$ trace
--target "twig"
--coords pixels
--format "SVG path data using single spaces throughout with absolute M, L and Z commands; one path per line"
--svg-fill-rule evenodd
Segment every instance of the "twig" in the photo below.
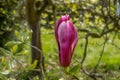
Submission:
M 106 31 L 103 31 L 99 34 L 90 32 L 89 30 L 80 28 L 77 30 L 83 32 L 90 34 L 88 35 L 91 36 L 93 38 L 100 38 L 106 34 L 107 34 L 115 30 L 115 27 L 112 28 Z M 104 29 L 105 29 L 105 28 L 104 27 Z
M 85 39 L 86 41 L 84 49 L 84 52 L 83 57 L 81 63 L 81 68 L 84 73 L 95 80 L 98 79 L 95 77 L 102 78 L 100 79 L 104 80 L 104 76 L 100 74 L 92 72 L 93 73 L 91 73 L 84 69 L 83 64 L 85 60 L 87 53 L 88 42 L 89 34 L 87 34 Z
M 44 0 L 44 3 L 38 11 L 36 11 L 36 14 L 40 15 L 45 9 L 48 5 L 48 4 L 47 0 Z
M 54 21 L 54 24 L 56 24 L 56 6 L 54 6 L 52 7 L 53 11 Z
M 116 31 L 113 37 L 112 41 L 113 43 L 115 39 L 118 32 L 119 31 Z
M 111 42 L 112 45 L 117 48 L 120 49 L 120 47 L 113 42 Z
M 89 35 L 87 33 L 85 40 L 86 40 L 86 44 L 85 45 L 83 57 L 81 62 L 81 66 L 82 66 L 85 60 L 87 53 L 88 41 L 88 39 Z
M 103 52 L 104 54 L 105 45 L 107 41 L 107 34 L 103 45 L 103 46 L 100 56 L 96 65 L 95 66 L 93 70 L 93 72 L 95 72 L 102 58 Z
M 38 48 L 37 47 L 30 44 L 23 43 L 30 46 L 38 51 L 43 54 L 42 51 Z M 45 77 L 44 70 L 44 69 L 42 65 L 39 67 L 41 67 L 42 73 Z M 42 62 L 43 58 L 42 60 L 43 56 L 44 55 L 42 55 L 40 59 L 41 59 L 40 62 Z

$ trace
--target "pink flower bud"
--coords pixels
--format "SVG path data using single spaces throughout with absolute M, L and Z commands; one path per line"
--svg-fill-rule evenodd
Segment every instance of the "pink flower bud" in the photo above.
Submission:
M 56 23 L 55 31 L 55 35 L 58 46 L 59 53 L 59 57 L 60 65 L 64 67 L 68 67 L 70 64 L 71 60 L 74 50 L 75 47 L 78 40 L 78 35 L 77 30 L 74 26 L 73 24 L 69 19 L 69 15 L 65 14 L 67 15 L 61 17 Z

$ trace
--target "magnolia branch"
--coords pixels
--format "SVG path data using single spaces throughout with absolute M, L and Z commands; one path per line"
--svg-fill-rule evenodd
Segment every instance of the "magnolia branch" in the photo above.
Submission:
M 45 9 L 48 5 L 48 4 L 47 0 L 44 0 L 44 3 L 39 10 L 36 11 L 36 14 L 40 15 Z
M 104 80 L 104 76 L 100 74 L 96 73 L 93 71 L 94 72 L 89 72 L 86 70 L 85 69 L 83 66 L 83 64 L 86 58 L 87 54 L 88 42 L 89 34 L 87 34 L 85 38 L 86 42 L 85 44 L 83 57 L 81 63 L 81 68 L 84 73 L 95 80 L 97 80 L 96 76 L 97 77 L 102 79 L 103 80 Z M 97 67 L 102 57 L 102 55 L 104 51 L 106 40 L 105 41 L 102 52 L 101 51 L 100 57 L 97 64 L 96 65 L 94 69 L 94 71 Z
M 91 32 L 90 31 L 86 29 L 78 28 L 78 31 L 87 33 L 87 34 L 93 38 L 100 38 L 106 34 L 111 32 L 115 30 L 115 27 L 112 28 L 104 32 L 102 32 L 99 34 Z
M 103 52 L 104 54 L 105 45 L 107 41 L 107 34 L 103 45 L 103 46 L 102 50 L 100 54 L 100 56 L 97 63 L 94 68 L 93 71 L 94 72 L 96 72 L 97 67 L 98 67 L 100 62 L 102 58 Z
M 89 37 L 87 33 L 85 40 L 86 40 L 86 44 L 85 45 L 83 57 L 81 63 L 81 65 L 82 67 L 85 60 L 87 53 L 88 41 L 88 37 Z

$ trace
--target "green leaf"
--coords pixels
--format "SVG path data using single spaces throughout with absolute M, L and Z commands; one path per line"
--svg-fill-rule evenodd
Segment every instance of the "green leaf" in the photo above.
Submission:
M 23 42 L 17 41 L 10 41 L 6 43 L 5 46 L 7 47 L 11 47 L 17 44 L 18 45 L 22 43 Z
M 19 33 L 16 29 L 14 33 L 17 38 L 19 35 Z
M 118 33 L 118 39 L 120 39 L 120 33 Z
M 31 70 L 35 69 L 36 66 L 38 61 L 36 59 L 33 63 L 33 64 L 30 65 L 27 69 L 28 71 Z
M 111 4 L 110 5 L 110 9 L 113 11 L 115 11 L 115 6 Z
M 2 59 L 2 63 L 6 62 L 5 61 L 5 57 L 3 55 Z
M 4 70 L 6 71 L 1 71 L 0 73 L 4 75 L 6 75 L 10 73 L 10 71 L 8 70 Z
M 77 73 L 75 72 L 79 71 L 80 67 L 80 65 L 78 65 L 74 66 L 73 68 L 71 68 L 69 72 L 72 73 Z
M 12 53 L 8 50 L 0 47 L 0 53 L 4 54 L 8 55 L 6 54 L 10 54 Z
M 72 6 L 72 10 L 75 11 L 77 10 L 77 7 L 74 3 Z
M 12 53 L 15 54 L 17 53 L 18 49 L 18 45 L 14 45 L 11 50 Z
M 16 55 L 20 56 L 23 55 L 26 55 L 30 52 L 27 50 L 25 50 L 20 52 Z

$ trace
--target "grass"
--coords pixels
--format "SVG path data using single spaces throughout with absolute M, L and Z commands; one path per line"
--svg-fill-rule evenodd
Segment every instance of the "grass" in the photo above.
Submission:
M 48 28 L 48 30 L 42 29 L 42 36 L 43 50 L 45 58 L 46 67 L 47 71 L 47 77 L 51 80 L 57 80 L 63 78 L 63 80 L 65 76 L 61 70 L 60 66 L 59 66 L 57 45 L 55 40 L 54 33 L 53 35 L 54 31 L 53 30 L 49 30 Z M 119 71 L 120 65 L 120 61 L 119 63 L 120 57 L 120 50 L 115 47 L 116 46 L 111 45 L 109 41 L 106 44 L 104 52 L 100 63 L 97 70 L 99 70 L 97 71 L 103 74 L 104 72 L 106 79 L 107 80 L 116 80 L 120 79 L 120 69 Z M 102 38 L 99 39 L 95 39 L 89 38 L 89 43 L 87 52 L 87 56 L 85 61 L 84 63 L 84 67 L 88 69 L 89 71 L 93 69 L 97 62 L 99 57 L 100 57 L 100 54 L 102 50 L 104 39 Z M 74 53 L 70 67 L 68 68 L 68 72 L 69 71 L 77 65 L 79 65 L 81 60 L 83 56 L 85 41 L 85 39 L 80 36 L 81 35 L 83 34 L 79 34 L 79 39 L 79 40 Z M 80 80 L 81 78 L 85 79 L 85 77 L 84 73 L 79 70 L 78 69 L 77 73 L 73 74 L 76 75 Z M 115 42 L 116 42 L 118 46 L 120 43 L 119 44 L 119 39 L 117 38 Z M 62 75 L 64 77 L 59 77 Z
M 45 59 L 45 65 L 46 71 L 45 76 L 46 80 L 66 80 L 66 76 L 68 79 L 75 75 L 79 80 L 87 80 L 85 79 L 91 80 L 90 78 L 83 73 L 81 69 L 80 62 L 82 59 L 84 51 L 85 41 L 84 36 L 86 35 L 83 33 L 79 32 L 79 38 L 78 43 L 76 46 L 72 60 L 70 65 L 66 70 L 59 65 L 58 49 L 56 41 L 54 35 L 54 30 L 42 28 L 42 47 Z M 17 61 L 22 62 L 23 66 L 28 66 L 24 68 L 27 70 L 32 70 L 34 66 L 35 65 L 30 66 L 30 45 L 23 44 L 19 44 L 18 42 L 18 46 L 14 41 L 11 41 L 7 43 L 7 45 L 8 51 L 5 50 L 1 48 L 0 49 L 1 56 L 0 57 L 1 62 L 0 65 L 0 79 L 1 79 L 5 80 L 9 78 L 15 78 L 11 77 L 15 74 L 15 75 L 23 71 L 24 71 L 23 67 L 13 59 L 13 55 L 14 55 L 14 57 Z M 101 61 L 97 69 L 97 72 L 104 75 L 105 76 L 105 80 L 120 80 L 120 49 L 117 48 L 111 44 L 112 40 L 112 33 L 110 37 L 109 35 L 109 39 L 107 42 L 105 46 L 104 53 L 103 53 Z M 87 50 L 87 55 L 84 64 L 84 68 L 88 70 L 89 71 L 93 70 L 94 67 L 97 63 L 101 53 L 103 47 L 104 39 L 105 38 L 99 38 L 92 39 L 94 38 L 89 37 L 89 42 Z M 114 42 L 117 44 L 115 45 L 120 45 L 119 40 L 119 38 L 116 38 Z M 26 77 L 27 74 L 25 73 L 21 75 L 23 76 L 21 77 Z M 12 54 L 12 51 L 17 51 L 16 52 L 15 54 Z M 30 44 L 29 41 L 30 39 L 27 40 L 28 44 Z M 23 50 L 19 52 L 19 49 L 22 49 L 23 47 Z M 6 73 L 6 71 L 9 71 L 9 73 Z M 19 37 L 21 38 L 21 34 Z M 11 51 L 11 48 L 12 49 L 14 50 Z M 11 54 L 7 53 L 10 52 Z M 18 37 L 18 36 L 19 35 L 15 36 Z M 27 37 L 29 36 L 27 35 L 26 35 Z M 6 55 L 4 54 L 5 52 L 6 54 Z M 10 66 L 13 65 L 13 67 Z M 7 77 L 5 76 L 8 75 Z M 19 72 L 18 70 L 19 68 Z M 35 80 L 37 80 L 36 78 Z

